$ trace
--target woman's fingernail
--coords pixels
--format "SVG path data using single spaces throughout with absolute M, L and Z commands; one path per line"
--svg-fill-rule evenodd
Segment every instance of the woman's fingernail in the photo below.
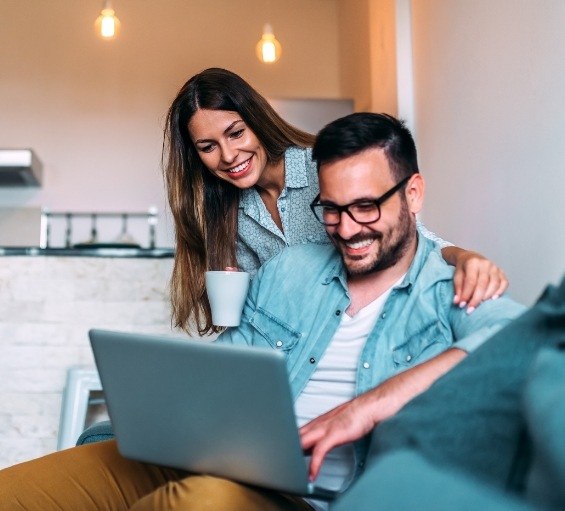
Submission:
M 467 302 L 463 302 L 465 301 L 461 302 L 459 305 L 459 308 L 464 308 L 467 304 Z
M 453 303 L 457 303 L 459 300 L 459 295 L 456 294 L 455 296 L 454 294 Z
M 467 312 L 468 315 L 472 314 L 475 309 L 475 307 L 469 307 L 466 312 Z
M 492 300 L 496 300 L 501 296 L 497 294 L 496 294 L 492 296 Z

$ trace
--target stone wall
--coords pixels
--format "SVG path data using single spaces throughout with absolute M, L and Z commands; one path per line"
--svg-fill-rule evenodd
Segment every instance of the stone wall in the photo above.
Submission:
M 51 452 L 56 449 L 62 397 L 68 369 L 72 367 L 94 368 L 94 364 L 87 335 L 88 330 L 93 327 L 128 331 L 183 335 L 171 331 L 167 287 L 173 259 L 99 258 L 75 257 L 0 257 L 0 468 Z

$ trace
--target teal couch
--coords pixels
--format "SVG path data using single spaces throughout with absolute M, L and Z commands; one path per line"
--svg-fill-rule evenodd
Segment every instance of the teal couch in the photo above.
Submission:
M 561 349 L 544 349 L 537 358 L 529 374 L 522 401 L 526 429 L 517 433 L 511 428 L 491 428 L 487 440 L 475 443 L 472 438 L 458 461 L 455 453 L 446 454 L 438 449 L 433 455 L 421 448 L 421 444 L 412 437 L 405 444 L 389 448 L 378 447 L 380 454 L 373 453 L 373 460 L 368 466 L 363 476 L 331 507 L 332 511 L 394 510 L 443 511 L 476 511 L 565 510 L 565 339 Z M 460 424 L 465 417 L 453 419 L 453 427 L 462 429 L 461 436 L 468 428 Z M 469 428 L 478 427 L 476 437 L 486 431 L 473 420 Z M 491 463 L 491 467 L 480 467 L 482 463 Z M 378 427 L 373 436 L 378 437 Z M 513 437 L 513 442 L 508 442 L 508 437 Z M 454 446 L 446 445 L 447 451 Z M 507 408 L 505 413 L 512 414 Z

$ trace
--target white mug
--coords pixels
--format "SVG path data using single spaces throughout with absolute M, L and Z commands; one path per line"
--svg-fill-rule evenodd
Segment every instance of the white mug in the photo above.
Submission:
M 207 271 L 205 275 L 206 288 L 212 314 L 212 321 L 215 326 L 224 326 L 226 327 L 239 326 L 242 312 L 248 290 L 250 279 L 249 273 L 240 271 Z

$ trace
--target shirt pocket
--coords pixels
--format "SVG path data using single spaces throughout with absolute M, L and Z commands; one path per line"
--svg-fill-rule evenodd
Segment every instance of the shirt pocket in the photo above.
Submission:
M 260 307 L 259 306 L 249 320 L 249 322 L 255 329 L 267 342 L 270 346 L 278 350 L 285 352 L 292 350 L 300 338 L 302 334 L 295 330 L 289 325 L 273 314 Z
M 438 322 L 434 322 L 408 335 L 407 340 L 401 345 L 396 347 L 393 351 L 393 360 L 396 367 L 409 367 L 428 359 L 442 352 L 448 347 L 449 343 L 442 331 Z

